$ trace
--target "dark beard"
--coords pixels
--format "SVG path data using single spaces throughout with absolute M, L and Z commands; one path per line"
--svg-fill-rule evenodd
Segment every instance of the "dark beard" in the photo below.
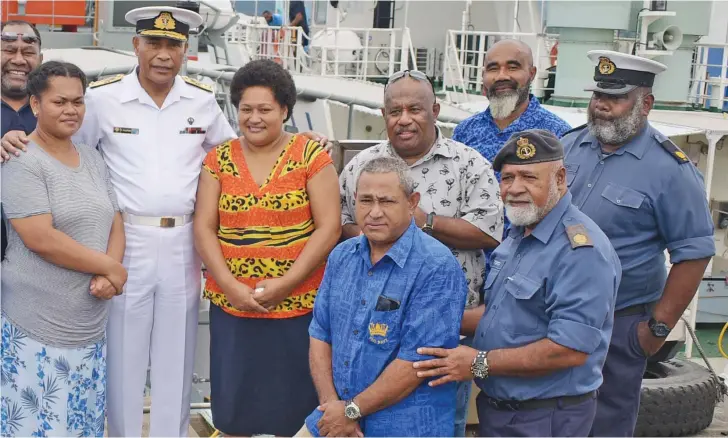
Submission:
M 25 87 L 22 88 L 6 86 L 5 81 L 0 81 L 0 91 L 3 98 L 7 98 L 13 100 L 19 100 L 27 97 L 27 91 Z

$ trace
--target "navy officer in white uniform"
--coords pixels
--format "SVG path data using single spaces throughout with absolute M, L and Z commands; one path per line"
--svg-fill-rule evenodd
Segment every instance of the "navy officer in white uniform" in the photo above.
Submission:
M 647 118 L 655 100 L 651 89 L 656 76 L 667 68 L 656 61 L 622 53 L 598 50 L 587 53 L 595 66 L 594 85 L 586 90 L 593 92 L 588 109 L 588 123 L 563 136 L 568 185 L 575 205 L 599 225 L 618 252 L 623 272 L 617 298 L 614 327 L 609 351 L 603 371 L 604 381 L 599 391 L 596 417 L 592 431 L 593 436 L 633 436 L 638 414 L 642 379 L 648 357 L 658 351 L 694 296 L 710 258 L 715 253 L 714 228 L 707 202 L 703 177 L 685 154 L 669 139 L 650 125 Z M 664 253 L 667 248 L 672 264 L 668 277 Z
M 474 379 L 481 390 L 477 402 L 481 436 L 533 436 L 581 437 L 589 434 L 596 411 L 596 392 L 602 381 L 601 370 L 606 357 L 612 332 L 614 307 L 621 275 L 620 261 L 608 239 L 595 223 L 572 204 L 572 197 L 567 188 L 563 146 L 552 132 L 544 130 L 528 130 L 513 134 L 493 160 L 493 169 L 501 173 L 500 190 L 511 225 L 506 238 L 495 250 L 491 259 L 491 269 L 485 281 L 485 312 L 481 318 L 463 317 L 462 333 L 474 333 L 473 348 L 462 345 L 453 349 L 421 348 L 419 354 L 440 357 L 414 364 L 419 377 L 440 377 L 430 385 Z
M 203 18 L 191 11 L 168 7 L 146 7 L 132 10 L 125 17 L 137 27 L 133 42 L 139 65 L 133 73 L 91 83 L 86 96 L 87 113 L 75 141 L 98 148 L 106 161 L 123 213 L 127 241 L 124 265 L 129 274 L 124 293 L 112 300 L 108 326 L 108 423 L 110 436 L 140 436 L 142 432 L 144 393 L 150 356 L 152 402 L 150 436 L 188 436 L 191 388 L 201 288 L 201 262 L 195 250 L 192 224 L 197 184 L 203 158 L 212 147 L 236 136 L 217 103 L 212 88 L 178 74 L 185 57 L 189 29 L 199 27 Z

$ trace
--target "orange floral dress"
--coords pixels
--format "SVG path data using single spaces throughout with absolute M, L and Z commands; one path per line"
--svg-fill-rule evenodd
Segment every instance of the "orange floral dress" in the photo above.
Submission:
M 229 270 L 241 282 L 252 288 L 262 279 L 282 277 L 291 267 L 300 254 L 315 228 L 306 187 L 309 180 L 332 161 L 328 154 L 319 143 L 295 134 L 284 148 L 265 182 L 259 187 L 248 170 L 240 139 L 231 140 L 220 145 L 208 153 L 202 167 L 220 182 L 221 192 L 218 205 L 219 217 L 218 239 Z M 314 302 L 326 265 L 322 264 L 270 313 L 244 312 L 231 306 L 222 290 L 211 276 L 207 276 L 203 296 L 228 313 L 239 317 L 280 319 L 305 315 L 313 310 Z

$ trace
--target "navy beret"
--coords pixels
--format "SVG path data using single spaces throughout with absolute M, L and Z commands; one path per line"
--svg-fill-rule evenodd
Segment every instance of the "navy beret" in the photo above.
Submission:
M 504 145 L 496 156 L 493 162 L 493 168 L 499 172 L 504 164 L 513 164 L 520 165 L 561 160 L 564 156 L 564 151 L 563 146 L 557 137 L 550 131 L 539 129 L 532 129 L 513 134 Z

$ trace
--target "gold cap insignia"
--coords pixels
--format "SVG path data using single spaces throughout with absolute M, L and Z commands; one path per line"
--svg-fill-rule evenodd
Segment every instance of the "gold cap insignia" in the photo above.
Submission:
M 517 157 L 523 160 L 529 159 L 536 155 L 536 151 L 535 146 L 530 143 L 527 138 L 520 137 L 517 143 L 517 148 L 516 153 Z
M 598 66 L 599 72 L 603 75 L 609 75 L 613 74 L 616 69 L 616 65 L 607 57 L 600 57 Z
M 172 16 L 169 12 L 163 12 L 154 20 L 154 28 L 162 30 L 174 30 L 176 26 L 176 22 Z

